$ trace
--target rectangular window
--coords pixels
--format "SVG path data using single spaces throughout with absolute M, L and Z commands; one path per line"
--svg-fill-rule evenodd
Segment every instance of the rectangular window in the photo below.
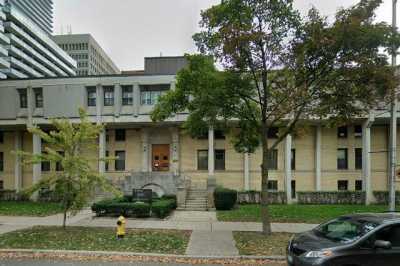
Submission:
M 90 106 L 96 106 L 96 100 L 97 96 L 96 91 L 96 87 L 88 87 L 87 90 L 87 105 Z
M 4 143 L 4 132 L 2 131 L 0 131 L 0 143 Z
M 348 189 L 348 181 L 346 180 L 339 180 L 337 181 L 338 191 L 347 191 Z
M 122 89 L 122 105 L 127 106 L 133 105 L 133 87 L 131 86 L 123 86 Z
M 159 85 L 142 85 L 141 88 L 141 105 L 153 105 L 157 104 L 159 97 L 164 94 L 170 89 L 170 85 L 168 84 L 161 84 Z
M 360 170 L 358 169 L 362 169 L 362 148 L 355 148 L 355 169 Z
M 197 161 L 198 170 L 208 170 L 208 150 L 198 150 L 197 155 Z
M 362 137 L 362 126 L 360 125 L 355 125 L 354 128 L 354 136 L 357 137 Z
M 347 126 L 341 126 L 343 127 L 338 127 L 337 132 L 338 138 L 347 138 Z
M 115 141 L 125 141 L 126 139 L 126 133 L 125 129 L 116 129 L 115 132 Z
M 296 197 L 296 182 L 297 181 L 293 180 L 291 182 L 291 195 L 292 199 L 295 199 Z
M 109 171 L 109 163 L 107 160 L 105 163 L 105 171 Z M 109 151 L 106 151 L 106 157 L 109 157 Z
M 0 190 L 4 190 L 4 181 L 2 180 L 0 180 Z
M 61 161 L 57 161 L 59 162 L 56 162 L 56 171 L 62 171 L 65 169 L 63 169 Z M 66 154 L 62 151 L 60 151 L 58 152 L 60 156 L 64 157 L 64 154 Z
M 274 180 L 269 180 L 268 183 L 268 191 L 275 192 L 273 191 L 278 191 L 278 181 Z
M 41 164 L 41 171 L 46 172 L 50 171 L 51 169 L 50 161 L 42 161 Z M 47 153 L 46 152 L 42 152 L 43 155 Z
M 18 90 L 19 96 L 20 108 L 26 108 L 28 107 L 27 94 L 27 90 L 25 89 L 20 89 Z
M 35 107 L 38 108 L 43 108 L 43 92 L 42 88 L 34 88 L 35 102 Z
M 0 152 L 0 172 L 3 172 L 4 170 L 4 153 L 2 152 Z
M 215 130 L 214 133 L 214 138 L 217 139 L 224 139 L 226 138 L 223 130 Z M 208 139 L 208 135 L 207 133 L 207 137 Z
M 296 168 L 296 151 L 297 150 L 293 149 L 291 151 L 291 170 L 295 170 Z
M 280 129 L 276 127 L 272 127 L 268 129 L 268 138 L 277 138 L 278 136 L 279 130 Z
M 124 171 L 125 169 L 125 151 L 115 151 L 115 158 L 116 156 L 115 163 L 115 170 L 118 171 Z
M 270 152 L 269 160 L 268 164 L 270 165 L 268 165 L 270 170 L 277 170 L 278 168 L 278 151 L 279 150 L 275 149 L 271 151 Z
M 114 87 L 104 87 L 104 106 L 113 106 L 114 104 Z
M 355 190 L 358 191 L 362 191 L 363 189 L 363 184 L 362 180 L 356 180 L 355 183 Z
M 348 150 L 346 148 L 342 148 L 337 150 L 337 169 L 341 170 L 345 170 L 348 169 Z
M 215 170 L 225 170 L 225 150 L 215 150 Z

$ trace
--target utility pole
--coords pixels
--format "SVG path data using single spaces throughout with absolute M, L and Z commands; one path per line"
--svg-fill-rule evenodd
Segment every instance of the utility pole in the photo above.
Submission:
M 397 91 L 393 90 L 391 100 L 391 109 L 390 132 L 390 150 L 389 148 L 390 156 L 389 162 L 390 164 L 390 172 L 389 176 L 390 186 L 389 191 L 390 189 L 389 202 L 389 211 L 395 211 L 396 203 L 396 169 L 397 165 L 396 152 L 396 148 L 397 142 L 396 144 L 397 132 L 397 97 L 396 92 Z M 392 0 L 392 13 L 393 11 L 392 22 L 393 32 L 397 32 L 397 0 Z M 397 48 L 393 46 L 392 55 L 392 66 L 396 68 L 397 62 Z

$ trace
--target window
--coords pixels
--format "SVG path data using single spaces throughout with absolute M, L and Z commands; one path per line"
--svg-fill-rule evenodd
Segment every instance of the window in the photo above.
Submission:
M 348 169 L 348 156 L 347 149 L 343 148 L 344 149 L 338 149 L 337 152 L 337 169 L 341 170 L 345 170 Z
M 4 170 L 4 153 L 2 152 L 0 152 L 0 172 L 3 172 Z
M 296 182 L 297 181 L 293 180 L 291 182 L 291 195 L 292 199 L 295 199 L 296 197 Z
M 141 105 L 153 105 L 157 104 L 159 97 L 169 90 L 170 86 L 169 84 L 163 84 L 159 85 L 145 85 L 141 86 Z
M 43 172 L 47 172 L 50 171 L 51 167 L 50 165 L 50 161 L 42 161 L 41 164 L 41 169 Z M 47 152 L 42 152 L 43 155 L 47 154 L 45 153 Z
M 347 138 L 347 126 L 341 126 L 343 127 L 338 127 L 337 131 L 338 137 L 339 138 Z
M 354 136 L 357 137 L 362 137 L 362 126 L 360 125 L 355 125 L 354 128 Z
M 268 183 L 267 187 L 268 191 L 278 191 L 278 181 L 274 180 L 269 180 Z
M 87 90 L 87 102 L 88 106 L 96 106 L 96 87 L 88 87 Z
M 381 240 L 390 242 L 393 248 L 398 250 L 400 247 L 400 225 L 396 224 L 396 225 L 386 227 L 377 232 L 377 233 L 375 236 L 374 243 L 375 241 L 376 240 Z
M 215 130 L 214 133 L 214 138 L 217 139 L 224 139 L 226 138 L 223 130 Z M 208 134 L 207 137 L 208 139 Z
M 4 190 L 4 181 L 2 180 L 0 180 L 0 190 Z
M 131 86 L 123 86 L 122 89 L 122 105 L 127 106 L 129 106 L 133 104 L 133 87 Z
M 363 189 L 363 184 L 362 180 L 356 180 L 355 183 L 355 190 L 358 191 L 362 191 Z
M 35 101 L 35 107 L 38 108 L 43 108 L 43 92 L 42 88 L 36 88 L 34 89 Z
M 362 169 L 362 148 L 355 148 L 355 169 Z
M 115 170 L 118 171 L 124 171 L 125 169 L 125 151 L 115 151 L 115 158 L 116 156 L 115 165 Z
M 2 131 L 0 131 L 0 143 L 4 143 L 4 132 Z
M 126 139 L 126 133 L 125 129 L 116 129 L 115 132 L 115 141 L 125 141 Z
M 104 106 L 113 106 L 114 104 L 114 88 L 112 87 L 104 87 Z
M 275 149 L 271 151 L 270 154 L 268 165 L 270 170 L 277 170 L 278 168 L 278 151 L 279 150 Z
M 296 168 L 296 151 L 297 150 L 293 149 L 291 151 L 291 170 L 295 170 Z
M 338 190 L 341 191 L 347 191 L 348 189 L 348 181 L 346 180 L 338 180 L 337 184 L 338 186 Z
M 198 170 L 208 170 L 208 150 L 198 150 L 197 154 L 197 158 L 198 164 L 197 162 Z
M 225 150 L 215 150 L 215 170 L 225 170 Z
M 18 92 L 19 94 L 20 108 L 26 108 L 28 107 L 27 94 L 27 90 L 25 89 L 19 89 Z
M 106 161 L 105 164 L 105 171 L 109 171 L 109 161 Z M 109 151 L 106 151 L 106 155 L 105 153 L 106 157 L 109 157 Z
M 271 127 L 273 128 L 269 128 L 268 132 L 267 136 L 268 134 L 268 138 L 277 138 L 278 136 L 279 129 L 276 127 Z
M 56 171 L 62 171 L 64 170 L 62 166 L 62 162 L 61 161 L 57 161 L 59 162 L 56 162 Z M 64 154 L 66 154 L 62 151 L 60 151 L 58 152 L 60 156 L 64 157 Z

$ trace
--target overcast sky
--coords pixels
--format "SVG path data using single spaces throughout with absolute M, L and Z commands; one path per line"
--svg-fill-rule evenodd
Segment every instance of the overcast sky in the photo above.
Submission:
M 182 55 L 187 52 L 192 53 L 196 51 L 191 36 L 198 31 L 198 23 L 200 19 L 200 11 L 220 2 L 219 0 L 88 0 L 54 0 L 55 8 L 54 34 L 67 33 L 67 28 L 72 27 L 72 33 L 91 33 L 121 70 L 142 69 L 144 57 L 164 55 L 169 56 Z M 304 14 L 310 7 L 315 6 L 325 15 L 332 15 L 340 7 L 346 7 L 359 1 L 357 0 L 295 0 L 296 7 Z M 391 21 L 391 0 L 384 0 L 384 4 L 379 8 L 377 20 Z

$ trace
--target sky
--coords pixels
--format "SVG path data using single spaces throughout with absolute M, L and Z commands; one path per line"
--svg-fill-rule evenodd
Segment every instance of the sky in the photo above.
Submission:
M 90 33 L 98 42 L 121 70 L 132 70 L 143 69 L 144 57 L 161 56 L 176 56 L 196 52 L 196 48 L 191 38 L 193 34 L 199 31 L 200 12 L 220 2 L 219 0 L 98 0 L 54 0 L 54 34 L 66 34 L 71 30 L 72 34 L 83 33 Z M 327 16 L 331 16 L 341 7 L 347 7 L 358 2 L 358 0 L 294 0 L 295 6 L 304 16 L 313 5 Z M 385 0 L 377 13 L 377 20 L 391 22 L 391 0 Z

